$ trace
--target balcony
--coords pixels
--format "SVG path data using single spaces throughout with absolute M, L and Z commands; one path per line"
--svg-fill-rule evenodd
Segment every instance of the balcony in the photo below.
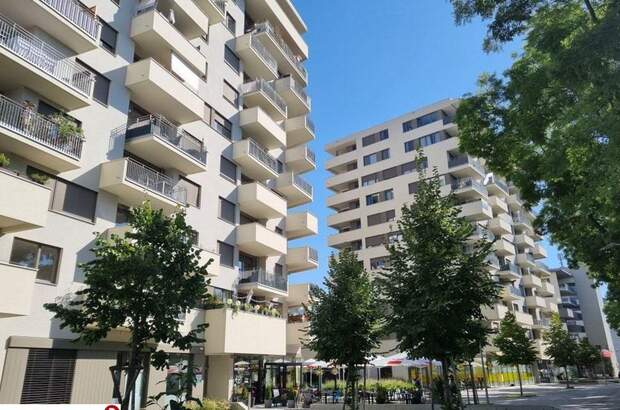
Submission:
M 290 240 L 318 234 L 318 220 L 315 216 L 308 212 L 300 212 L 302 213 L 289 214 L 286 219 L 286 237 Z
M 492 253 L 485 258 L 485 260 L 487 269 L 492 273 L 496 272 L 500 267 L 500 262 L 496 255 Z
M 51 192 L 49 188 L 14 174 L 10 171 L 0 168 L 0 190 L 3 194 L 3 198 L 0 202 L 0 235 L 10 232 L 39 228 L 46 225 L 48 209 L 50 202 L 50 198 Z
M 165 61 L 169 60 L 171 51 L 180 57 L 201 75 L 206 75 L 206 57 L 191 44 L 183 33 L 176 27 L 156 9 L 153 8 L 149 10 L 142 10 L 142 12 L 133 18 L 130 35 L 136 46 L 136 53 L 141 56 L 154 58 L 159 61 Z
M 268 80 L 274 80 L 279 77 L 278 70 L 279 68 L 276 60 L 265 46 L 254 33 L 250 32 L 241 36 L 236 39 L 236 45 L 235 49 L 238 56 L 243 60 L 244 66 L 244 70 L 251 78 L 260 78 Z
M 519 300 L 523 298 L 523 294 L 521 290 L 518 288 L 514 286 L 510 285 L 507 285 L 502 287 L 500 294 L 500 296 L 503 300 L 508 301 Z
M 554 298 L 552 297 L 546 297 L 545 300 L 546 302 L 546 306 L 541 310 L 544 312 L 551 314 L 559 313 L 559 309 L 557 304 Z
M 498 196 L 500 197 L 504 197 L 509 195 L 509 188 L 505 180 L 492 174 L 488 174 L 486 178 L 486 184 L 485 184 L 490 195 Z
M 523 326 L 532 326 L 533 324 L 533 317 L 531 314 L 523 312 L 517 311 L 515 311 L 511 313 L 513 313 L 517 322 L 518 323 Z
M 45 166 L 57 172 L 63 172 L 79 168 L 83 144 L 83 139 L 81 135 L 73 135 L 61 134 L 58 125 L 45 116 L 36 113 L 31 108 L 0 95 L 0 152 L 11 152 Z
M 485 306 L 481 309 L 486 320 L 493 321 L 498 321 L 503 320 L 508 310 L 507 306 L 499 303 L 491 307 Z
M 494 218 L 490 220 L 487 226 L 489 230 L 490 230 L 496 235 L 512 234 L 512 218 L 507 214 L 502 213 L 495 216 Z
M 521 249 L 534 248 L 536 244 L 533 238 L 526 234 L 517 234 L 519 235 L 515 235 L 515 244 Z
M 542 284 L 542 291 L 546 297 L 553 297 L 556 293 L 554 285 L 550 282 L 545 280 Z
M 299 146 L 286 150 L 286 161 L 287 169 L 299 174 L 311 171 L 316 169 L 316 160 L 315 153 L 306 146 L 308 145 L 299 145 Z
M 32 298 L 37 271 L 38 270 L 2 262 L 0 262 L 0 280 L 2 284 L 0 288 L 0 318 L 11 316 L 25 316 L 30 314 Z
M 193 0 L 203 12 L 207 15 L 209 20 L 209 24 L 212 25 L 222 22 L 226 19 L 226 0 Z
M 471 221 L 475 221 L 492 219 L 493 217 L 492 211 L 488 203 L 483 199 L 479 199 L 474 201 L 465 203 L 460 205 L 461 209 L 459 216 Z
M 238 290 L 241 291 L 252 291 L 254 295 L 270 298 L 286 297 L 288 294 L 288 280 L 286 276 L 278 275 L 274 273 L 269 273 L 262 269 L 256 269 L 254 270 L 240 272 L 241 277 L 239 281 Z
M 543 284 L 540 278 L 534 275 L 530 274 L 526 274 L 522 276 L 521 282 L 524 287 L 529 288 L 542 288 Z
M 466 177 L 452 182 L 450 185 L 451 189 L 455 196 L 462 200 L 477 199 L 487 199 L 487 191 L 484 185 L 472 178 Z
M 505 201 L 505 200 L 497 196 L 492 196 L 488 197 L 488 201 L 491 206 L 493 210 L 494 214 L 507 213 L 509 213 L 509 209 L 508 205 Z M 488 189 L 488 184 L 487 187 Z
M 144 200 L 149 200 L 154 208 L 163 209 L 165 213 L 170 214 L 176 212 L 179 206 L 186 206 L 186 192 L 184 188 L 176 187 L 174 182 L 171 178 L 148 167 L 130 158 L 122 158 L 101 164 L 100 189 L 116 195 L 125 204 L 129 206 L 140 206 Z
M 509 261 L 504 261 L 506 262 L 501 263 L 499 267 L 498 275 L 503 278 L 510 280 L 515 280 L 520 278 L 522 274 L 521 270 L 518 266 L 513 263 Z
M 533 328 L 541 330 L 548 328 L 550 325 L 550 320 L 548 319 L 534 319 L 533 322 Z
M 287 104 L 288 112 L 288 117 L 295 117 L 308 114 L 311 109 L 311 100 L 304 89 L 291 77 L 287 76 L 279 79 L 275 81 L 275 85 L 276 91 L 280 94 Z
M 532 224 L 532 222 L 529 217 L 524 213 L 520 212 L 516 212 L 512 214 L 513 223 L 515 230 L 519 233 L 528 233 L 532 234 L 534 231 Z
M 243 184 L 237 188 L 237 194 L 240 211 L 258 219 L 269 219 L 285 217 L 287 214 L 287 201 L 265 186 L 257 182 Z
M 532 254 L 528 253 L 518 253 L 517 256 L 517 262 L 521 267 L 526 268 L 535 268 L 537 267 L 536 262 Z
M 125 84 L 132 94 L 132 100 L 148 111 L 157 113 L 178 124 L 188 123 L 202 119 L 204 112 L 204 102 L 198 95 L 191 90 L 179 79 L 158 63 L 151 57 L 128 65 Z
M 262 147 L 252 139 L 237 140 L 233 145 L 233 160 L 242 167 L 242 172 L 250 178 L 264 182 L 264 181 L 278 177 L 278 161 L 270 155 L 267 150 Z
M 545 298 L 536 295 L 532 295 L 530 296 L 526 296 L 525 300 L 528 307 L 533 308 L 547 309 L 547 304 Z
M 243 311 L 234 312 L 229 307 L 220 309 L 208 310 L 205 313 L 205 323 L 209 324 L 205 331 L 204 355 L 236 354 L 282 356 L 286 355 L 286 319 Z
M 448 158 L 448 164 L 449 172 L 454 175 L 458 177 L 467 177 L 482 178 L 485 176 L 485 172 L 484 168 L 478 160 L 468 155 L 464 154 L 458 154 L 460 155 L 455 155 Z
M 312 202 L 313 198 L 313 189 L 311 185 L 302 178 L 302 177 L 291 172 L 285 172 L 287 173 L 280 174 L 276 183 L 276 191 L 287 198 L 288 207 L 290 208 Z
M 257 106 L 252 108 L 243 109 L 240 114 L 240 125 L 245 135 L 250 135 L 261 145 L 268 149 L 273 149 L 282 147 L 286 145 L 286 133 L 281 124 L 276 123 L 261 107 Z
M 286 254 L 287 250 L 287 240 L 284 236 L 273 231 L 258 223 L 249 223 L 238 225 L 236 229 L 237 239 L 237 244 L 240 251 L 259 257 L 278 256 Z
M 547 252 L 543 245 L 539 243 L 538 243 L 533 247 L 532 252 L 534 258 L 539 259 L 543 259 L 547 257 Z
M 548 277 L 552 274 L 551 273 L 548 266 L 540 261 L 535 261 L 535 266 L 531 268 L 538 273 L 542 277 Z
M 517 210 L 521 209 L 524 205 L 524 203 L 518 193 L 515 193 L 506 198 L 509 205 L 514 209 L 512 210 Z
M 516 254 L 516 252 L 514 244 L 505 238 L 501 237 L 496 240 L 493 246 L 493 249 L 498 256 L 512 256 Z
M 244 105 L 250 108 L 257 107 L 261 107 L 274 121 L 281 121 L 287 118 L 287 108 L 286 104 L 280 95 L 276 92 L 271 83 L 261 79 L 242 84 L 241 91 L 244 98 Z
M 287 119 L 284 123 L 284 128 L 286 132 L 286 144 L 288 148 L 291 148 L 304 143 L 309 142 L 315 139 L 315 129 L 314 124 L 306 114 L 305 116 L 301 116 Z
M 287 270 L 289 274 L 308 270 L 317 269 L 319 265 L 318 262 L 318 252 L 314 249 L 307 246 L 295 248 L 289 248 L 287 252 L 286 258 Z
M 176 168 L 186 174 L 191 174 L 206 171 L 207 152 L 202 141 L 174 125 L 162 116 L 156 115 L 151 115 L 136 119 L 133 123 L 129 124 L 125 135 L 125 149 L 129 152 L 154 164 L 163 168 Z
M 491 232 L 485 227 L 477 223 L 473 223 L 473 226 L 474 230 L 472 234 L 468 239 L 470 241 L 476 241 L 484 239 L 485 240 L 490 241 L 490 242 L 495 240 L 495 235 Z
M 39 28 L 78 54 L 83 53 L 97 48 L 98 46 L 101 25 L 94 13 L 80 2 L 75 0 L 33 0 L 27 1 L 19 0 L 5 0 L 0 3 L 0 13 L 12 17 L 18 24 Z
M 4 89 L 13 89 L 21 87 L 25 87 L 68 110 L 73 110 L 85 107 L 90 105 L 94 79 L 94 74 L 68 57 L 53 45 L 42 40 L 38 37 L 12 21 L 0 15 L 0 68 L 2 75 L 0 86 Z
M 293 77 L 304 86 L 308 84 L 308 75 L 307 71 L 301 62 L 302 58 L 298 57 L 268 21 L 264 21 L 255 25 L 253 32 L 251 34 L 261 41 L 261 42 L 277 62 L 278 71 L 282 73 Z

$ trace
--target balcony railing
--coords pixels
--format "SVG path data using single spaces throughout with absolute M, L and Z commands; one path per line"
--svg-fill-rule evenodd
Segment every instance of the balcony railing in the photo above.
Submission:
M 304 78 L 307 78 L 307 72 L 305 68 L 294 53 L 282 38 L 281 36 L 276 33 L 272 25 L 267 21 L 260 23 L 256 24 L 254 29 L 256 33 L 260 33 L 264 32 L 271 36 L 274 40 L 280 47 L 283 52 L 287 57 L 296 67 L 301 73 Z
M 286 114 L 287 112 L 287 106 L 285 102 L 279 94 L 278 95 L 273 86 L 268 82 L 262 79 L 259 79 L 254 81 L 243 84 L 241 88 L 243 94 L 248 94 L 254 92 L 262 92 L 275 104 Z
M 448 163 L 448 167 L 451 168 L 462 165 L 466 164 L 470 164 L 470 165 L 481 173 L 484 173 L 484 168 L 481 163 L 477 160 L 467 155 L 463 154 L 449 158 Z
M 223 13 L 221 14 L 225 15 L 226 4 L 226 0 L 209 0 Z
M 313 194 L 313 189 L 312 185 L 311 185 L 300 176 L 294 173 L 293 177 L 293 181 L 294 185 L 301 189 L 303 191 L 310 196 L 314 195 Z
M 316 154 L 310 149 L 306 146 L 305 149 L 305 154 L 306 156 L 311 162 L 316 164 Z
M 523 252 L 525 253 L 520 253 L 520 255 L 524 255 L 527 260 L 533 263 L 536 263 L 536 261 L 534 257 L 531 253 Z
M 94 81 L 94 75 L 87 69 L 81 65 L 71 60 L 54 47 L 34 35 L 15 23 L 0 15 L 0 46 L 10 51 L 31 64 L 77 91 L 89 97 L 91 96 L 92 88 Z
M 500 264 L 499 260 L 496 255 L 492 254 L 489 254 L 485 259 L 485 260 L 489 266 L 497 268 L 500 268 Z
M 79 135 L 61 135 L 58 124 L 22 105 L 0 94 L 0 127 L 4 127 L 42 145 L 75 159 L 80 160 L 83 143 L 83 138 Z
M 184 187 L 177 187 L 171 178 L 152 169 L 128 157 L 127 159 L 126 179 L 142 186 L 147 189 L 162 195 L 174 201 L 182 204 L 186 204 L 187 193 Z
M 509 193 L 509 189 L 507 183 L 502 179 L 492 174 L 491 173 L 488 180 L 487 185 L 493 184 L 497 185 L 500 189 L 506 193 Z
M 306 127 L 307 126 L 314 134 L 315 130 L 315 126 L 312 120 L 307 116 L 305 116 Z
M 278 66 L 277 62 L 264 45 L 257 38 L 252 35 L 250 40 L 250 44 L 252 48 L 265 62 L 274 72 L 278 72 Z
M 249 143 L 249 154 L 277 174 L 278 173 L 278 164 L 277 160 L 270 155 L 267 151 L 256 142 L 252 138 L 248 139 Z
M 308 250 L 308 256 L 309 260 L 316 262 L 318 262 L 318 252 L 316 249 L 309 247 Z
M 161 115 L 147 115 L 137 119 L 127 126 L 126 139 L 141 137 L 147 135 L 153 135 L 158 137 L 182 151 L 203 164 L 206 164 L 207 158 L 207 152 L 202 141 L 174 125 Z
M 507 286 L 508 289 L 511 294 L 517 296 L 524 296 L 523 291 L 519 288 L 512 285 L 508 285 L 510 286 Z
M 505 262 L 500 265 L 500 270 L 502 271 L 511 272 L 519 276 L 523 275 L 521 270 L 518 266 L 511 262 Z
M 543 326 L 550 326 L 550 320 L 548 319 L 534 319 L 534 325 Z
M 516 212 L 512 214 L 512 218 L 514 223 L 519 223 L 529 225 L 531 225 L 531 221 L 529 217 L 528 217 L 524 214 L 520 212 Z
M 287 291 L 288 286 L 288 282 L 286 277 L 273 273 L 269 273 L 262 269 L 254 269 L 256 270 L 242 271 L 241 273 L 242 277 L 238 283 L 256 283 L 280 290 Z
M 94 40 L 98 40 L 100 31 L 101 25 L 94 13 L 89 9 L 78 1 L 74 0 L 40 0 L 63 16 L 77 27 L 83 31 Z
M 473 223 L 474 231 L 472 234 L 478 236 L 482 237 L 486 237 L 488 240 L 493 241 L 495 240 L 495 235 L 485 227 L 477 223 Z
M 454 190 L 470 187 L 477 189 L 477 190 L 485 192 L 486 188 L 481 183 L 477 181 L 472 178 L 461 178 L 451 183 L 451 188 Z

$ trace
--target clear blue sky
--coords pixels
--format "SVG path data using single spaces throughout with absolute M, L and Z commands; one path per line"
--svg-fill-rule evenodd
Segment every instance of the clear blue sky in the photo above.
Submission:
M 318 169 L 306 177 L 314 186 L 314 201 L 309 209 L 320 219 L 320 234 L 316 237 L 294 241 L 291 245 L 308 244 L 318 249 L 320 256 L 319 270 L 290 275 L 291 283 L 320 282 L 327 271 L 327 259 L 332 250 L 327 247 L 327 236 L 330 230 L 324 223 L 331 211 L 326 207 L 325 200 L 329 193 L 325 188 L 325 181 L 329 174 L 323 170 L 323 164 L 327 157 L 322 148 L 329 142 L 444 98 L 459 97 L 466 93 L 475 91 L 477 76 L 483 72 L 501 72 L 511 64 L 511 53 L 519 50 L 519 43 L 509 45 L 502 52 L 486 55 L 480 47 L 487 28 L 479 21 L 463 26 L 456 26 L 453 21 L 451 6 L 447 0 L 295 0 L 295 4 L 310 29 L 305 37 L 310 49 L 310 58 L 307 63 L 310 84 L 309 91 L 312 101 L 312 117 L 317 129 L 317 138 L 310 146 L 317 153 Z M 550 257 L 545 261 L 552 267 L 558 265 L 555 249 L 545 244 Z

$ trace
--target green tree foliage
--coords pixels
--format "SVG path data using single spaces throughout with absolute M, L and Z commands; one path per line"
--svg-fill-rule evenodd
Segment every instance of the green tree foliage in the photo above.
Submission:
M 499 331 L 497 335 L 494 339 L 494 344 L 498 349 L 502 353 L 496 356 L 496 361 L 503 365 L 516 366 L 519 380 L 520 395 L 523 396 L 522 380 L 519 365 L 528 365 L 536 361 L 536 349 L 532 342 L 527 335 L 527 330 L 521 327 L 516 320 L 514 314 L 508 312 L 505 317 L 500 323 Z
M 591 373 L 589 374 L 594 374 L 594 367 L 602 361 L 601 353 L 599 349 L 591 344 L 587 339 L 588 338 L 584 338 L 579 341 L 578 348 L 576 356 L 576 363 L 581 369 L 586 370 L 586 369 Z
M 203 266 L 200 261 L 200 250 L 193 246 L 193 231 L 186 222 L 184 213 L 180 212 L 170 217 L 165 216 L 161 210 L 154 210 L 147 202 L 141 207 L 132 209 L 128 220 L 133 230 L 124 237 L 114 236 L 109 240 L 102 235 L 98 236 L 93 250 L 94 259 L 82 265 L 85 276 L 85 289 L 77 292 L 70 302 L 44 304 L 45 308 L 54 313 L 54 317 L 60 320 L 62 328 L 68 328 L 79 336 L 78 340 L 89 345 L 95 344 L 105 338 L 113 329 L 124 328 L 128 330 L 129 361 L 114 370 L 117 376 L 121 371 L 126 373 L 127 386 L 122 396 L 118 377 L 113 377 L 115 384 L 115 397 L 120 398 L 123 410 L 128 408 L 132 391 L 147 353 L 152 365 L 159 369 L 167 367 L 168 353 L 155 347 L 162 342 L 182 350 L 187 350 L 193 345 L 204 341 L 200 336 L 206 325 L 202 325 L 184 334 L 179 331 L 179 316 L 210 302 L 211 298 L 207 291 L 207 267 L 211 260 Z
M 543 338 L 547 345 L 545 349 L 545 354 L 551 358 L 556 366 L 564 368 L 564 373 L 566 380 L 566 387 L 570 388 L 570 383 L 568 370 L 568 366 L 577 365 L 577 356 L 578 346 L 576 341 L 572 339 L 562 323 L 557 313 L 552 316 L 550 325 L 548 330 L 544 333 Z
M 440 180 L 435 169 L 433 177 L 427 179 L 423 172 L 419 170 L 419 181 L 414 204 L 402 207 L 402 214 L 397 226 L 400 239 L 388 245 L 392 265 L 378 280 L 389 311 L 386 324 L 388 333 L 395 333 L 401 351 L 408 352 L 411 357 L 423 357 L 441 360 L 444 391 L 444 404 L 448 409 L 455 405 L 449 392 L 448 369 L 451 364 L 461 360 L 481 338 L 479 333 L 482 327 L 476 325 L 483 319 L 481 306 L 495 304 L 499 289 L 487 269 L 485 259 L 491 250 L 492 244 L 482 240 L 476 242 L 467 250 L 468 237 L 473 233 L 473 226 L 463 218 L 459 217 L 460 208 L 455 205 L 453 195 L 442 197 Z
M 357 382 L 358 374 L 355 370 L 358 366 L 366 363 L 373 350 L 379 346 L 382 329 L 382 314 L 377 297 L 378 293 L 375 285 L 352 250 L 343 249 L 336 258 L 333 254 L 330 259 L 328 275 L 324 281 L 324 289 L 317 287 L 311 289 L 310 302 L 308 309 L 309 326 L 306 330 L 307 338 L 303 342 L 306 347 L 316 352 L 317 359 L 328 361 L 347 366 L 347 389 L 345 389 L 345 399 L 348 391 L 352 391 L 350 402 L 352 410 L 357 408 Z

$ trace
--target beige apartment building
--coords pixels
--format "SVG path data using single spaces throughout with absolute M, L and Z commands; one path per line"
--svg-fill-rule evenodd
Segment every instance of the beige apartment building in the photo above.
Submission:
M 174 352 L 172 363 L 195 366 L 199 382 L 194 395 L 244 400 L 251 383 L 263 376 L 266 362 L 299 356 L 299 346 L 292 342 L 287 352 L 287 315 L 301 300 L 288 285 L 288 275 L 318 267 L 316 250 L 293 241 L 317 233 L 317 218 L 302 207 L 313 200 L 313 189 L 301 175 L 315 168 L 315 158 L 307 144 L 316 137 L 309 116 L 311 101 L 305 90 L 309 76 L 302 62 L 309 56 L 303 35 L 307 27 L 290 0 L 7 0 L 0 1 L 0 152 L 11 161 L 0 170 L 0 403 L 109 403 L 113 396 L 109 367 L 125 361 L 127 333 L 118 328 L 104 342 L 88 347 L 71 342 L 76 337 L 59 325 L 41 305 L 69 296 L 83 286 L 83 274 L 77 265 L 90 259 L 96 232 L 106 235 L 126 232 L 127 210 L 145 200 L 169 214 L 184 208 L 206 262 L 211 257 L 211 290 L 219 299 L 249 302 L 264 314 L 227 308 L 193 312 L 178 322 L 182 331 L 208 321 L 207 342 L 188 352 Z M 174 366 L 168 372 L 146 367 L 139 380 L 134 409 L 174 380 Z
M 532 225 L 534 215 L 525 209 L 517 191 L 500 177 L 486 171 L 483 163 L 477 159 L 459 152 L 458 128 L 454 121 L 458 100 L 444 100 L 328 144 L 325 149 L 331 155 L 324 166 L 332 174 L 325 183 L 332 194 L 327 200 L 327 204 L 334 212 L 328 217 L 327 225 L 335 231 L 329 235 L 328 246 L 337 249 L 350 248 L 356 251 L 368 272 L 379 272 L 390 263 L 385 245 L 398 236 L 396 221 L 400 218 L 402 206 L 414 200 L 418 177 L 414 160 L 417 147 L 423 148 L 428 175 L 436 168 L 444 185 L 442 189 L 445 194 L 453 192 L 462 209 L 461 213 L 475 228 L 471 241 L 483 238 L 495 239 L 494 252 L 488 256 L 488 269 L 502 286 L 501 296 L 493 308 L 485 309 L 485 315 L 494 327 L 510 311 L 515 315 L 519 323 L 528 329 L 537 346 L 542 366 L 545 360 L 542 331 L 547 325 L 551 314 L 558 311 L 559 295 L 557 282 L 544 264 L 539 261 L 547 256 Z

